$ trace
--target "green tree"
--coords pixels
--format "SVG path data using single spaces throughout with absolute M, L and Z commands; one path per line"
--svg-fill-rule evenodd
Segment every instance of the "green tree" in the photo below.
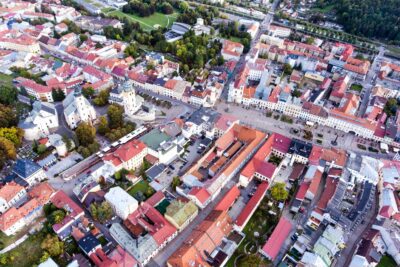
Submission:
M 90 206 L 90 210 L 91 214 L 95 220 L 99 221 L 100 223 L 104 223 L 110 219 L 111 219 L 113 215 L 113 211 L 110 204 L 106 201 L 104 201 L 100 204 L 92 203 Z
M 109 121 L 108 124 L 111 129 L 115 129 L 123 126 L 124 123 L 123 118 L 124 109 L 120 106 L 115 104 L 111 104 L 113 105 L 110 105 L 107 112 L 108 120 Z
M 54 211 L 48 217 L 48 219 L 51 225 L 57 224 L 59 223 L 65 218 L 66 214 L 64 210 L 58 209 Z
M 60 242 L 57 236 L 48 234 L 41 244 L 41 248 L 48 252 L 52 257 L 57 257 L 63 253 L 64 249 L 64 244 L 61 240 Z
M 8 128 L 13 126 L 17 126 L 18 122 L 18 119 L 17 114 L 14 109 L 10 106 L 5 106 L 7 105 L 0 104 L 0 128 Z
M 277 182 L 279 183 L 275 183 L 270 189 L 272 198 L 277 201 L 285 201 L 288 197 L 288 192 L 286 189 L 285 183 L 283 183 Z
M 97 106 L 104 106 L 108 104 L 109 92 L 109 90 L 101 90 L 98 95 L 93 101 L 93 103 Z
M 82 95 L 88 99 L 90 99 L 94 96 L 95 92 L 95 90 L 91 87 L 86 87 L 82 89 Z
M 63 135 L 62 138 L 62 140 L 66 145 L 67 150 L 69 151 L 71 150 L 73 145 L 72 140 L 65 135 Z
M 3 137 L 11 141 L 17 147 L 19 147 L 22 143 L 24 132 L 22 129 L 16 127 L 12 127 L 10 128 L 0 128 L 0 137 Z
M 293 70 L 290 64 L 285 63 L 283 67 L 283 73 L 287 75 L 290 75 L 291 74 Z
M 179 4 L 179 10 L 183 13 L 187 11 L 188 9 L 189 11 L 189 4 L 185 1 L 181 1 Z
M 97 132 L 101 135 L 105 135 L 109 130 L 107 118 L 105 116 L 101 116 L 99 119 L 99 124 L 97 128 Z
M 394 116 L 396 114 L 398 102 L 397 99 L 393 98 L 389 98 L 384 108 L 384 112 L 389 116 Z
M 40 259 L 40 263 L 42 263 L 46 261 L 50 258 L 50 254 L 46 251 L 44 251 Z
M 81 42 L 85 42 L 88 38 L 89 37 L 85 34 L 80 34 L 79 37 Z
M 55 102 L 61 101 L 65 99 L 65 95 L 64 91 L 58 88 L 59 89 L 52 89 L 52 97 Z
M 182 183 L 179 177 L 180 176 L 175 176 L 172 181 L 171 186 L 174 192 L 176 190 L 176 186 L 177 188 Z
M 314 43 L 315 39 L 313 37 L 309 37 L 306 39 L 306 43 L 310 45 Z
M 7 254 L 0 254 L 0 264 L 4 266 L 7 265 L 8 261 L 8 259 Z
M 39 144 L 36 149 L 37 153 L 39 154 L 43 154 L 47 149 L 47 147 L 43 144 Z
M 165 14 L 172 14 L 173 12 L 174 11 L 172 6 L 168 2 L 164 2 L 161 4 L 161 8 L 160 8 L 162 13 Z
M 75 134 L 77 138 L 80 145 L 87 146 L 95 142 L 96 133 L 96 129 L 91 125 L 85 122 L 81 122 L 78 126 L 75 131 Z
M 294 97 L 299 97 L 303 94 L 297 89 L 295 89 L 292 93 L 291 95 Z
M 0 87 L 0 103 L 6 105 L 11 105 L 15 103 L 16 102 L 18 93 L 16 89 L 12 87 L 6 86 L 2 86 L 4 87 Z
M 134 58 L 138 57 L 139 55 L 139 49 L 137 45 L 137 44 L 132 42 L 132 43 L 128 44 L 130 45 L 126 47 L 124 51 L 125 56 L 130 56 Z

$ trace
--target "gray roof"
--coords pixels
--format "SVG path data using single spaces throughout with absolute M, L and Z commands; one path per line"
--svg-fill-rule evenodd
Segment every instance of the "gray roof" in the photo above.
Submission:
M 197 125 L 201 125 L 203 123 L 215 123 L 220 116 L 220 113 L 212 109 L 202 107 L 198 109 L 191 114 L 187 121 L 190 122 L 191 122 Z
M 160 174 L 164 172 L 167 167 L 163 164 L 157 164 L 153 166 L 146 171 L 146 175 L 147 175 L 149 179 L 153 180 L 157 178 Z

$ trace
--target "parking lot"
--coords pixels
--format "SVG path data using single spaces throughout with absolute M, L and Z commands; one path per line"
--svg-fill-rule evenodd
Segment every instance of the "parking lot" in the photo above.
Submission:
M 185 147 L 185 152 L 177 159 L 173 162 L 166 166 L 166 170 L 161 173 L 155 180 L 162 186 L 162 188 L 170 190 L 170 186 L 174 176 L 181 177 L 193 163 L 201 157 L 201 153 L 198 153 L 198 148 L 202 139 L 198 138 L 197 140 L 193 141 L 189 141 Z

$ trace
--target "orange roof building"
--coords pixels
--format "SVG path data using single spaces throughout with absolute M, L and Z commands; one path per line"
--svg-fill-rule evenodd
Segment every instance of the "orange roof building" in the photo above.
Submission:
M 226 212 L 218 210 L 213 210 L 192 232 L 190 236 L 185 241 L 182 246 L 178 248 L 172 256 L 168 260 L 167 265 L 173 267 L 207 266 L 209 266 L 207 259 L 210 254 L 221 244 L 223 238 L 231 232 L 232 228 L 231 219 Z

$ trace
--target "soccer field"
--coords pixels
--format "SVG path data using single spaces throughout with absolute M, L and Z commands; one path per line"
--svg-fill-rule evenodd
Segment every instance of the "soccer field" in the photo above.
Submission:
M 158 27 L 170 27 L 175 20 L 176 20 L 178 13 L 175 13 L 168 15 L 160 13 L 157 12 L 150 16 L 146 17 L 140 17 L 135 15 L 123 13 L 124 12 L 117 10 L 116 10 L 106 13 L 107 15 L 112 16 L 116 16 L 120 19 L 126 17 L 132 20 L 132 21 L 139 22 L 141 26 L 142 26 L 144 30 L 150 31 Z

